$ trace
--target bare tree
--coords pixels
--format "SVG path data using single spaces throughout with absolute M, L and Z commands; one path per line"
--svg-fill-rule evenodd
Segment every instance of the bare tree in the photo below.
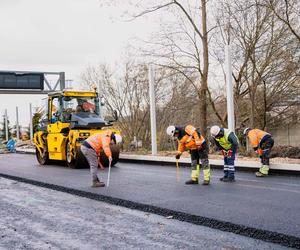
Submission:
M 124 73 L 119 76 L 114 75 L 107 65 L 100 65 L 97 67 L 89 67 L 82 76 L 83 80 L 88 84 L 100 83 L 103 87 L 103 95 L 106 101 L 106 104 L 109 110 L 117 110 L 119 115 L 119 121 L 117 125 L 121 129 L 124 136 L 128 142 L 132 141 L 134 136 L 145 141 L 149 137 L 148 128 L 149 126 L 147 121 L 149 113 L 147 69 L 145 65 L 136 65 L 133 67 L 132 63 L 127 62 L 125 66 Z
M 176 16 L 177 22 L 170 25 L 166 25 L 160 34 L 155 34 L 155 38 L 150 42 L 146 42 L 154 49 L 145 51 L 145 54 L 152 58 L 156 64 L 175 70 L 184 76 L 189 83 L 193 86 L 197 95 L 200 114 L 200 127 L 205 135 L 207 127 L 207 108 L 209 100 L 208 97 L 208 84 L 209 62 L 209 54 L 208 47 L 210 30 L 207 27 L 207 0 L 184 1 L 172 0 L 170 1 L 158 1 L 159 3 L 145 9 L 133 17 L 137 18 L 141 16 L 162 10 L 166 10 L 170 14 Z
M 272 11 L 262 5 L 262 1 L 256 0 L 251 0 L 246 2 L 234 1 L 228 4 L 223 7 L 220 19 L 227 22 L 230 15 L 230 25 L 232 40 L 234 51 L 234 59 L 235 99 L 237 110 L 237 120 L 241 123 L 248 123 L 249 126 L 265 128 L 275 103 L 279 101 L 284 102 L 285 100 L 292 99 L 297 95 L 297 63 L 299 60 L 297 53 L 299 46 L 295 43 L 295 39 L 289 37 L 287 29 L 278 20 Z
M 300 44 L 300 28 L 299 24 L 300 18 L 300 2 L 297 0 L 266 0 L 261 4 L 264 6 L 270 9 L 275 15 L 290 31 L 296 38 Z
M 125 64 L 124 70 L 122 74 L 113 71 L 106 65 L 101 65 L 94 67 L 88 67 L 82 75 L 82 78 L 86 85 L 92 85 L 97 83 L 102 85 L 107 106 L 109 110 L 117 110 L 119 114 L 119 120 L 117 124 L 125 138 L 127 146 L 135 138 L 143 141 L 145 148 L 149 148 L 150 142 L 150 124 L 148 82 L 148 70 L 145 64 L 138 64 L 130 61 Z M 156 105 L 157 121 L 158 143 L 159 149 L 166 149 L 171 148 L 172 144 L 167 137 L 165 131 L 170 122 L 176 124 L 195 123 L 200 121 L 195 101 L 198 95 L 193 90 L 189 82 L 180 74 L 176 71 L 162 67 L 156 69 L 155 74 Z M 186 99 L 192 100 L 187 103 Z

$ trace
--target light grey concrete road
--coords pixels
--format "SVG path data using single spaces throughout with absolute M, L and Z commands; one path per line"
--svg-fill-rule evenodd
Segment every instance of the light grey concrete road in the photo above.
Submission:
M 89 188 L 90 178 L 88 169 L 73 170 L 63 166 L 51 165 L 40 167 L 33 155 L 10 154 L 8 155 L 0 155 L 0 173 L 17 176 L 76 189 L 110 196 L 178 211 L 246 226 L 285 234 L 300 237 L 300 176 L 273 176 L 263 179 L 256 178 L 253 173 L 241 172 L 236 173 L 237 182 L 231 184 L 219 182 L 218 178 L 222 175 L 222 171 L 214 171 L 211 185 L 206 187 L 201 185 L 193 186 L 187 186 L 183 183 L 189 178 L 190 169 L 180 169 L 180 180 L 176 181 L 176 168 L 124 163 L 118 163 L 116 167 L 112 169 L 110 187 L 97 189 Z M 107 169 L 99 175 L 106 181 Z
M 92 200 L 27 184 L 0 178 L 0 249 L 67 249 L 157 249 L 242 249 L 288 249 L 281 246 L 225 232 L 174 220 L 155 215 L 149 214 L 107 204 L 102 202 Z

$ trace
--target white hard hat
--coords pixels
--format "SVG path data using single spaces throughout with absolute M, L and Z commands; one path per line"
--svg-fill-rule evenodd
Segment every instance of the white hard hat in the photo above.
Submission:
M 211 127 L 210 130 L 211 135 L 214 137 L 218 135 L 220 131 L 220 127 L 216 125 L 215 125 Z
M 166 131 L 167 134 L 171 136 L 174 136 L 176 128 L 174 125 L 172 125 L 168 127 Z
M 122 142 L 122 136 L 118 134 L 113 135 L 115 136 L 116 144 L 117 144 Z
M 246 133 L 250 130 L 249 126 L 248 128 L 245 128 L 243 132 L 244 135 L 248 134 Z

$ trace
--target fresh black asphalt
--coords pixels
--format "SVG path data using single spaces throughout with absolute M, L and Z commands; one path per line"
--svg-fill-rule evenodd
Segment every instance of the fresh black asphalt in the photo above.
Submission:
M 158 213 L 157 208 L 165 212 L 173 212 L 174 218 L 186 220 L 193 219 L 192 223 L 200 219 L 199 224 L 218 227 L 222 230 L 231 231 L 227 228 L 233 228 L 238 233 L 245 235 L 242 231 L 248 232 L 249 236 L 256 238 L 261 238 L 258 234 L 263 232 L 267 233 L 262 237 L 267 237 L 272 242 L 282 238 L 281 245 L 300 247 L 300 215 L 299 211 L 300 205 L 300 176 L 273 176 L 263 179 L 256 179 L 252 173 L 238 172 L 236 183 L 222 183 L 217 180 L 223 173 L 217 170 L 213 171 L 213 177 L 211 186 L 184 186 L 184 181 L 189 178 L 189 169 L 184 168 L 180 169 L 180 180 L 177 180 L 175 168 L 138 164 L 118 163 L 117 167 L 113 168 L 111 176 L 111 184 L 109 188 L 95 189 L 89 187 L 90 182 L 88 169 L 73 170 L 62 166 L 52 165 L 40 167 L 37 163 L 33 155 L 8 154 L 0 156 L 0 174 L 20 177 L 44 183 L 53 184 L 71 190 L 78 190 L 84 193 L 100 194 L 102 198 L 111 197 L 117 198 L 115 203 L 129 201 L 133 204 L 147 204 L 151 211 L 151 205 L 154 213 Z M 106 180 L 106 173 L 101 172 L 99 176 L 104 176 L 103 180 Z M 137 207 L 135 209 L 143 210 Z

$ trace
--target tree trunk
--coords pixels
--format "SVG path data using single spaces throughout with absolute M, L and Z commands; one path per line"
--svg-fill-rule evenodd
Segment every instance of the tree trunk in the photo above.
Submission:
M 264 108 L 263 123 L 263 129 L 266 130 L 267 124 L 267 103 L 266 88 L 266 83 L 267 82 L 263 81 L 263 92 L 264 104 Z
M 208 77 L 209 61 L 208 40 L 207 26 L 206 5 L 206 0 L 201 0 L 202 6 L 202 30 L 203 38 L 202 36 L 203 57 L 203 73 L 201 77 L 200 99 L 201 104 L 200 107 L 200 115 L 201 117 L 200 128 L 204 136 L 206 136 L 207 124 L 207 96 L 208 82 L 207 84 Z
M 255 95 L 252 93 L 250 96 L 251 105 L 250 112 L 250 124 L 251 128 L 254 128 L 255 126 L 254 122 L 255 120 Z
M 204 88 L 203 83 L 200 90 L 200 119 L 200 128 L 204 136 L 206 136 L 207 131 L 207 88 Z

